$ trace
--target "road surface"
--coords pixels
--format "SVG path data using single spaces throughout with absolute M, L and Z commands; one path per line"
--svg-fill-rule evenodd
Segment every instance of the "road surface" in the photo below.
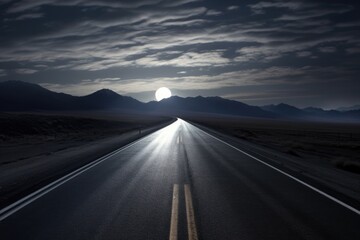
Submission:
M 10 207 L 0 212 L 0 238 L 4 240 L 17 239 L 53 240 L 58 239 L 193 239 L 236 239 L 245 240 L 274 239 L 278 240 L 317 239 L 355 240 L 360 238 L 360 216 L 357 210 L 345 205 L 304 183 L 259 161 L 188 123 L 180 119 L 172 124 L 77 171 L 42 189 Z

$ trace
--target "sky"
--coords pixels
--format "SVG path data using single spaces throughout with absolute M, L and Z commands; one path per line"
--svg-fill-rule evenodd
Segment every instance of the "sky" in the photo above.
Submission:
M 311 106 L 329 108 L 360 104 L 360 11 L 358 1 L 315 0 L 311 1 L 181 0 L 133 0 L 129 1 L 71 0 L 0 0 L 0 81 L 19 80 L 38 84 L 49 89 L 74 95 L 86 95 L 99 89 L 106 88 L 145 102 L 154 100 L 156 89 L 164 86 L 170 88 L 173 94 L 184 97 L 193 96 L 219 96 L 255 105 L 286 103 L 299 107 Z

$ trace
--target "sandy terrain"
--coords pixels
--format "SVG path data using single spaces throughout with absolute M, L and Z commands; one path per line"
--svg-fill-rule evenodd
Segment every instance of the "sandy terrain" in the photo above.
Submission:
M 259 153 L 269 159 L 275 159 L 276 164 L 285 165 L 289 168 L 318 181 L 323 183 L 333 189 L 355 199 L 360 203 L 360 124 L 335 123 L 303 122 L 272 120 L 249 118 L 226 117 L 216 116 L 201 116 L 193 117 L 185 116 L 183 118 L 202 125 L 231 137 L 238 142 L 250 153 L 256 154 Z
M 44 114 L 19 113 L 15 114 L 0 114 L 0 208 L 53 180 L 134 140 L 167 124 L 170 118 L 153 116 L 115 114 L 110 112 L 91 112 L 68 113 Z M 326 185 L 338 192 L 355 199 L 360 203 L 360 180 L 359 176 L 360 156 L 360 124 L 351 124 L 304 122 L 299 122 L 216 116 L 202 116 L 196 117 L 183 116 L 183 118 L 206 126 L 230 137 L 246 151 L 255 155 L 260 154 L 280 165 L 298 172 Z
M 71 113 L 62 113 L 62 115 L 21 113 L 0 113 L 0 208 L 50 181 L 55 179 L 126 144 L 151 132 L 169 123 L 172 119 L 167 117 L 136 115 L 111 114 L 90 112 L 81 114 Z

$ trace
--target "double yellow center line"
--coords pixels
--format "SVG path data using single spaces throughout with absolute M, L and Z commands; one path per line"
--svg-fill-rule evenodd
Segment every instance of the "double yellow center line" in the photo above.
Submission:
M 194 209 L 193 205 L 191 192 L 189 184 L 185 184 L 184 187 L 185 199 L 186 209 L 187 223 L 188 239 L 191 240 L 198 240 L 198 239 L 195 220 Z M 177 240 L 178 236 L 178 232 L 179 200 L 179 185 L 174 183 L 173 192 L 172 209 L 171 218 L 170 231 L 169 240 Z

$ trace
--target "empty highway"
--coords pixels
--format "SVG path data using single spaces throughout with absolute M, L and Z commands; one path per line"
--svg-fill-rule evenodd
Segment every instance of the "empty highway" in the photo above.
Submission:
M 88 165 L 1 211 L 0 238 L 4 240 L 21 239 L 51 240 L 60 239 L 190 239 L 220 239 L 259 240 L 263 239 L 290 240 L 304 239 L 349 240 L 360 239 L 360 216 L 356 209 L 350 207 L 300 181 L 259 161 L 188 123 L 180 119 L 170 125 Z

